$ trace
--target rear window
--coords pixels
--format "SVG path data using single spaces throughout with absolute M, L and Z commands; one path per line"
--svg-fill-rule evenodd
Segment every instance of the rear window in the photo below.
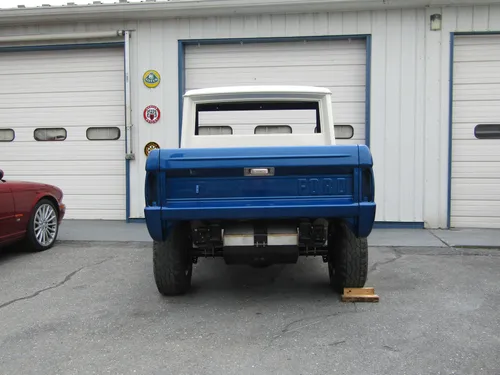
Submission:
M 261 134 L 304 134 L 321 133 L 319 118 L 319 102 L 257 102 L 251 102 L 209 103 L 197 104 L 196 109 L 195 135 L 238 135 Z

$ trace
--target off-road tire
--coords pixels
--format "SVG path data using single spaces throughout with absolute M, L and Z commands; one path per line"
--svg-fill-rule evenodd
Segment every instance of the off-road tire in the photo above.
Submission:
M 359 288 L 364 287 L 367 279 L 368 269 L 368 243 L 366 238 L 357 238 L 345 223 L 338 223 L 332 228 L 334 231 L 330 249 L 328 266 L 329 270 L 330 284 L 337 292 L 342 293 L 344 288 Z
M 182 295 L 188 292 L 191 287 L 192 269 L 191 249 L 189 228 L 184 225 L 177 225 L 172 228 L 168 237 L 164 242 L 154 241 L 153 246 L 153 263 L 154 277 L 158 291 L 163 295 L 168 296 Z

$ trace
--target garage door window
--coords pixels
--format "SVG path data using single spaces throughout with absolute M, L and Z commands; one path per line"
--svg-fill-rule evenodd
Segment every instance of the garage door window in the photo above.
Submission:
M 13 141 L 15 137 L 15 133 L 13 129 L 0 129 L 0 142 L 11 142 Z
M 117 127 L 92 127 L 87 129 L 86 133 L 87 139 L 92 141 L 97 140 L 118 140 L 121 135 L 120 129 Z
M 353 138 L 354 134 L 354 128 L 350 125 L 336 125 L 334 126 L 335 130 L 335 138 L 338 139 L 349 139 Z
M 229 126 L 200 126 L 199 129 L 199 135 L 232 135 L 233 131 L 231 127 Z
M 478 124 L 474 129 L 474 134 L 477 139 L 500 139 L 500 124 Z
M 37 128 L 34 132 L 34 137 L 36 141 L 63 141 L 67 138 L 67 133 L 66 129 L 62 128 Z
M 287 125 L 268 126 L 262 125 L 264 126 L 257 126 L 255 129 L 255 134 L 290 134 L 292 133 L 292 129 L 291 127 Z

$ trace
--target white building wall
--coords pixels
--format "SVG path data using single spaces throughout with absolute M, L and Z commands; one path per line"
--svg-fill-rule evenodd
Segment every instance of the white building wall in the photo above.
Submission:
M 377 221 L 404 222 L 425 222 L 426 227 L 445 227 L 447 220 L 449 76 L 449 50 L 450 32 L 500 30 L 500 6 L 472 6 L 457 8 L 429 8 L 425 9 L 292 15 L 270 15 L 132 22 L 125 24 L 120 23 L 61 25 L 41 25 L 0 29 L 0 36 L 18 34 L 127 29 L 134 29 L 131 45 L 133 136 L 136 160 L 131 162 L 131 217 L 143 217 L 144 152 L 143 147 L 148 141 L 155 140 L 163 147 L 176 147 L 178 143 L 178 39 L 260 37 L 372 34 L 371 61 L 371 148 L 374 157 L 376 178 Z M 155 126 L 144 123 L 141 112 L 148 104 L 158 104 L 162 112 L 162 119 Z M 163 81 L 157 89 L 149 90 L 142 83 L 142 74 L 149 69 L 159 70 Z M 443 27 L 441 31 L 429 31 L 430 14 L 443 12 Z

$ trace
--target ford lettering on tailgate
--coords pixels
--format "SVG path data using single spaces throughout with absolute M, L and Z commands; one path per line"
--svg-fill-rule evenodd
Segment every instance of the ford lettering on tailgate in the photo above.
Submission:
M 298 194 L 303 196 L 318 195 L 344 195 L 351 194 L 348 183 L 349 178 L 299 178 L 298 181 Z

